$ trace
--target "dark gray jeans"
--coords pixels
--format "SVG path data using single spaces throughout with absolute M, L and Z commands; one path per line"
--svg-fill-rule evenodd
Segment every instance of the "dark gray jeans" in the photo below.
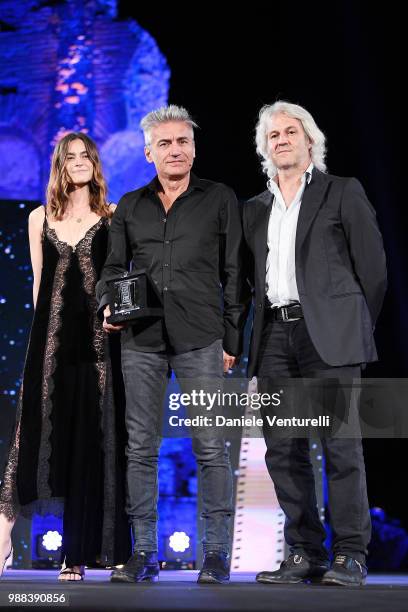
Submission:
M 308 439 L 296 438 L 279 439 L 271 435 L 271 428 L 265 428 L 264 434 L 267 447 L 266 464 L 274 485 L 280 505 L 286 515 L 285 538 L 293 553 L 324 559 L 327 555 L 324 545 L 326 534 L 317 509 L 314 475 L 310 456 Z M 351 556 L 364 564 L 371 533 L 371 523 L 368 503 L 362 442 L 360 438 L 344 438 L 333 435 L 321 439 L 325 458 L 328 484 L 330 521 L 333 532 L 332 548 L 335 555 L 340 553 Z M 300 377 L 321 379 L 335 383 L 327 395 L 325 409 L 339 400 L 339 408 L 343 408 L 346 416 L 350 401 L 348 386 L 361 376 L 360 366 L 332 367 L 322 361 L 311 340 L 306 327 L 305 320 L 288 322 L 275 321 L 265 322 L 260 353 L 258 380 L 258 392 L 273 392 L 281 380 Z M 326 409 L 323 414 L 331 414 Z
M 172 369 L 181 383 L 183 393 L 188 391 L 186 379 L 207 379 L 211 387 L 221 387 L 223 376 L 223 360 L 222 341 L 218 340 L 207 347 L 176 355 L 170 352 L 147 353 L 122 346 L 122 365 L 126 394 L 126 425 L 129 437 L 127 451 L 127 511 L 134 535 L 134 551 L 157 551 L 158 458 L 161 439 L 161 425 L 167 380 Z M 228 451 L 222 438 L 209 428 L 196 428 L 192 433 L 192 447 L 201 472 L 202 502 L 204 525 L 203 551 L 218 551 L 229 552 L 230 524 L 233 512 L 232 489 L 232 475 Z

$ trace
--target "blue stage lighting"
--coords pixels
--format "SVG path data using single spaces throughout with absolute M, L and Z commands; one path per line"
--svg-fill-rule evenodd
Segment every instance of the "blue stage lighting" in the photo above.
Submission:
M 164 560 L 162 564 L 162 569 L 170 569 L 174 570 L 183 569 L 195 569 L 195 538 L 193 534 L 188 534 L 183 531 L 174 531 L 172 534 L 164 538 Z
M 189 549 L 190 545 L 190 538 L 185 532 L 181 531 L 175 531 L 169 538 L 169 546 L 174 552 L 179 553 L 185 553 Z
M 174 531 L 171 535 L 166 538 L 167 558 L 190 558 L 192 555 L 192 548 L 191 550 L 192 538 L 184 531 Z
M 42 537 L 42 544 L 43 548 L 47 551 L 57 551 L 61 547 L 62 543 L 62 535 L 57 531 L 47 531 Z
M 57 529 L 50 529 L 46 530 L 42 530 L 35 536 L 36 548 L 34 556 L 33 554 L 32 567 L 38 569 L 49 569 L 58 567 L 61 562 L 61 557 L 62 535 Z

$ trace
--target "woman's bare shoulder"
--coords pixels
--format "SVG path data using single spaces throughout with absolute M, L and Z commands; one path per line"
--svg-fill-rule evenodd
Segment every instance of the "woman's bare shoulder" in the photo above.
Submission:
M 40 206 L 31 211 L 29 215 L 29 221 L 32 225 L 36 226 L 37 225 L 42 225 L 45 215 L 45 207 L 44 205 L 40 205 Z

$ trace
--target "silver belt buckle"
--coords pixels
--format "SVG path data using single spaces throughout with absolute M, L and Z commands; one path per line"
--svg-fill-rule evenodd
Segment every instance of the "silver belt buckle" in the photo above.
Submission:
M 282 320 L 286 322 L 287 321 L 289 320 L 288 311 L 287 312 L 287 307 L 283 306 L 281 309 L 282 315 Z

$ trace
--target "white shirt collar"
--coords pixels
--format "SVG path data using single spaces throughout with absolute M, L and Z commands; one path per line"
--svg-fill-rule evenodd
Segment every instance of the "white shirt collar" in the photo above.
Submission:
M 312 161 L 302 176 L 302 184 L 306 183 L 309 184 L 311 180 L 312 176 L 312 172 L 314 167 L 314 165 Z M 280 191 L 278 183 L 273 179 L 269 179 L 267 185 L 268 190 L 274 195 L 276 195 L 278 191 Z

